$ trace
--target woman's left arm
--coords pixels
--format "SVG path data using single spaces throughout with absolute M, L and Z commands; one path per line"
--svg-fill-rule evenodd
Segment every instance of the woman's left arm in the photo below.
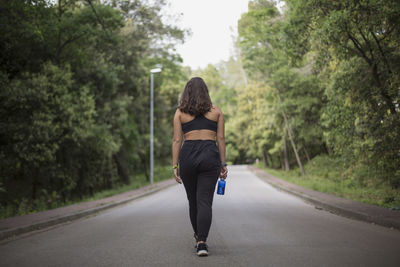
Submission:
M 179 118 L 180 113 L 179 109 L 177 109 L 174 116 L 174 122 L 173 120 L 174 130 L 174 134 L 172 142 L 172 163 L 173 167 L 178 165 L 179 154 L 183 140 L 182 130 L 180 120 L 180 116 Z M 178 183 L 182 183 L 178 172 L 178 168 L 174 168 L 174 174 L 175 178 Z

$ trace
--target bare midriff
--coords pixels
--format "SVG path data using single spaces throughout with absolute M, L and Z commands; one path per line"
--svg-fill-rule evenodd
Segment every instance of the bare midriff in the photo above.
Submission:
M 216 138 L 216 134 L 214 131 L 205 129 L 201 129 L 203 130 L 193 130 L 184 134 L 185 141 L 186 140 L 213 140 L 213 142 Z

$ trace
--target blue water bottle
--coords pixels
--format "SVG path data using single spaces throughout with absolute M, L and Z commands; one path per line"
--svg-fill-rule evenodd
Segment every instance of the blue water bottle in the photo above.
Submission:
M 218 183 L 217 194 L 222 195 L 224 195 L 225 189 L 225 187 L 226 183 L 224 178 L 220 178 L 219 182 Z

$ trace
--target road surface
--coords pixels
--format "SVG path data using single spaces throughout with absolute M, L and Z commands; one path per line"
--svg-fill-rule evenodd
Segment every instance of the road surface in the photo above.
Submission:
M 298 198 L 277 190 L 259 179 L 243 166 L 230 166 L 225 196 L 215 195 L 214 200 L 212 224 L 208 241 L 210 253 L 208 257 L 197 257 L 195 253 L 193 235 L 189 220 L 187 199 L 183 186 L 178 184 L 156 193 L 92 216 L 21 237 L 11 241 L 0 243 L 0 266 L 200 266 L 353 266 L 400 266 L 400 231 L 345 218 L 317 209 Z

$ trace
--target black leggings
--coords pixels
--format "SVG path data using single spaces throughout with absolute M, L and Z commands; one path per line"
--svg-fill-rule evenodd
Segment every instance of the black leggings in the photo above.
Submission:
M 185 140 L 179 155 L 179 165 L 180 175 L 184 185 L 189 203 L 189 210 L 190 220 L 194 231 L 197 236 L 199 241 L 206 241 L 211 224 L 212 216 L 212 205 L 215 188 L 220 172 L 221 165 L 220 158 L 220 153 L 215 141 L 211 140 Z

